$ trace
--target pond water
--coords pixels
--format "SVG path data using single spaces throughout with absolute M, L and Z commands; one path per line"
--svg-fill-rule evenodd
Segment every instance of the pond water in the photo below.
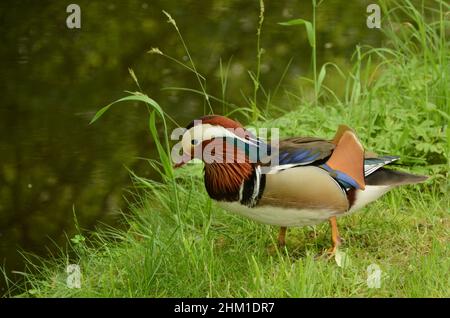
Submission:
M 93 125 L 87 125 L 97 109 L 124 95 L 124 91 L 137 89 L 127 70 L 131 67 L 138 77 L 142 90 L 154 99 L 182 126 L 205 111 L 202 97 L 193 93 L 162 89 L 169 87 L 183 87 L 200 89 L 193 74 L 160 55 L 145 53 L 153 46 L 180 60 L 187 61 L 186 54 L 173 28 L 161 11 L 168 11 L 175 19 L 199 71 L 208 79 L 207 92 L 221 98 L 222 94 L 218 70 L 220 61 L 230 64 L 226 99 L 237 105 L 246 104 L 243 95 L 252 96 L 252 84 L 247 72 L 256 68 L 256 30 L 259 12 L 259 1 L 229 1 L 222 0 L 200 1 L 147 1 L 137 0 L 121 1 L 20 1 L 0 2 L 0 25 L 2 45 L 0 52 L 0 259 L 6 266 L 7 272 L 23 270 L 23 259 L 18 251 L 23 250 L 45 256 L 74 234 L 74 211 L 82 229 L 92 229 L 101 222 L 113 224 L 119 209 L 126 208 L 123 198 L 131 184 L 127 167 L 143 177 L 154 177 L 152 170 L 143 158 L 153 158 L 155 154 L 146 125 L 146 111 L 142 106 L 121 104 Z M 299 76 L 310 76 L 310 51 L 304 27 L 282 27 L 278 22 L 300 17 L 311 20 L 311 1 L 282 0 L 266 2 L 261 45 L 264 49 L 261 68 L 261 82 L 266 89 L 276 87 L 289 60 L 293 59 L 277 97 L 281 102 L 284 89 L 298 92 Z M 317 13 L 318 64 L 331 60 L 345 68 L 357 44 L 380 45 L 381 31 L 366 28 L 366 8 L 370 1 L 324 0 Z M 81 7 L 81 29 L 67 29 L 66 24 L 66 6 L 74 2 Z M 222 112 L 222 103 L 212 103 L 216 113 Z M 330 85 L 340 82 L 331 78 Z

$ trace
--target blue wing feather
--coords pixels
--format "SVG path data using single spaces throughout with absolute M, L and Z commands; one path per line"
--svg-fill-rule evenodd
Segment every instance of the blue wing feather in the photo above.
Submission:
M 329 172 L 332 177 L 340 183 L 343 187 L 347 189 L 351 187 L 357 189 L 361 188 L 360 187 L 356 181 L 348 175 L 338 170 L 335 170 L 326 164 L 324 164 L 319 167 L 321 167 Z
M 309 163 L 315 160 L 319 155 L 320 154 L 312 154 L 311 150 L 305 149 L 300 149 L 293 152 L 284 152 L 280 153 L 279 158 L 279 163 L 282 164 L 304 164 Z
M 310 151 L 306 150 L 302 151 L 296 151 L 292 157 L 292 162 L 290 163 L 296 163 L 305 161 L 303 159 L 307 158 L 310 154 Z

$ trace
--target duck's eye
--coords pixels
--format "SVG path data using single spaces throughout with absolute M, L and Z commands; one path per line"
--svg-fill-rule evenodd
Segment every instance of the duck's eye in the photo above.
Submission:
M 191 142 L 192 145 L 195 146 L 199 144 L 199 141 L 196 139 L 192 139 Z

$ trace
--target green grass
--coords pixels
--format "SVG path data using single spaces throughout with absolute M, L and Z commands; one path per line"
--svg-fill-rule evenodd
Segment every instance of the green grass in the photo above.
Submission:
M 389 41 L 386 47 L 377 49 L 362 47 L 356 49 L 352 69 L 346 73 L 340 70 L 346 89 L 340 94 L 327 88 L 326 66 L 308 82 L 313 84 L 313 100 L 298 92 L 288 92 L 290 112 L 276 119 L 260 105 L 272 103 L 268 93 L 266 103 L 256 98 L 259 91 L 267 92 L 256 82 L 247 107 L 244 111 L 255 127 L 279 127 L 282 136 L 313 135 L 331 138 L 339 124 L 344 123 L 354 128 L 366 147 L 381 154 L 401 155 L 402 159 L 398 168 L 431 175 L 425 184 L 398 188 L 356 214 L 338 219 L 341 235 L 345 240 L 341 250 L 349 257 L 346 266 L 341 267 L 323 255 L 330 244 L 330 231 L 328 225 L 289 229 L 286 249 L 277 249 L 275 240 L 278 229 L 226 213 L 211 201 L 204 190 L 201 165 L 192 165 L 173 172 L 167 157 L 167 134 L 158 142 L 157 115 L 165 120 L 158 104 L 143 94 L 132 94 L 126 99 L 143 101 L 149 107 L 149 129 L 157 145 L 161 160 L 149 162 L 163 175 L 163 182 L 146 180 L 132 174 L 136 187 L 136 196 L 123 216 L 126 230 L 104 227 L 97 231 L 88 233 L 81 231 L 70 243 L 70 248 L 51 259 L 41 259 L 30 256 L 24 284 L 20 286 L 11 286 L 8 296 L 39 297 L 336 297 L 450 297 L 450 284 L 447 272 L 450 267 L 449 246 L 448 156 L 449 150 L 448 126 L 449 112 L 448 106 L 449 46 L 444 31 L 450 27 L 445 15 L 450 7 L 441 1 L 437 11 L 429 11 L 431 18 L 425 19 L 421 8 L 416 8 L 407 0 L 400 6 L 394 1 L 382 2 L 385 18 L 383 22 Z M 206 92 L 206 79 L 201 75 L 190 57 L 188 69 L 196 74 L 200 87 L 196 92 L 204 95 L 208 109 L 214 101 L 225 108 L 233 106 L 218 98 L 213 98 Z M 79 264 L 82 274 L 82 289 L 69 289 L 66 284 L 67 264 Z M 367 266 L 377 264 L 382 270 L 381 289 L 372 289 L 367 287 Z M 221 67 L 221 82 L 225 84 L 227 71 Z M 391 25 L 408 20 L 394 32 Z M 180 37 L 182 33 L 168 14 Z M 251 80 L 260 79 L 257 71 Z M 226 95 L 226 87 L 222 92 L 222 100 Z M 97 119 L 107 108 L 98 113 Z

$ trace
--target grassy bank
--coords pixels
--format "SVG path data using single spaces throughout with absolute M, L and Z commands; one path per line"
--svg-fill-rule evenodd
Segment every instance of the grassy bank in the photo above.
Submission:
M 69 241 L 70 249 L 50 259 L 31 258 L 23 286 L 11 286 L 10 295 L 29 297 L 279 297 L 345 297 L 349 296 L 400 297 L 449 297 L 450 283 L 447 273 L 450 266 L 448 243 L 449 234 L 448 165 L 448 122 L 449 46 L 444 31 L 449 28 L 447 12 L 450 8 L 442 2 L 436 11 L 430 11 L 430 20 L 425 19 L 421 11 L 407 3 L 394 10 L 395 2 L 388 2 L 383 9 L 386 14 L 383 24 L 389 40 L 384 49 L 356 48 L 351 71 L 335 76 L 346 83 L 344 92 L 337 94 L 326 87 L 326 67 L 319 68 L 312 79 L 313 95 L 289 92 L 286 102 L 292 111 L 274 119 L 257 103 L 258 81 L 248 107 L 252 126 L 279 127 L 282 136 L 313 135 L 332 138 L 338 125 L 344 123 L 354 128 L 366 147 L 381 154 L 399 155 L 403 158 L 397 168 L 431 175 L 430 180 L 424 184 L 396 189 L 358 213 L 338 220 L 348 262 L 342 267 L 322 255 L 330 244 L 330 231 L 327 224 L 288 230 L 286 249 L 277 249 L 275 242 L 277 228 L 259 224 L 224 212 L 211 201 L 204 190 L 201 165 L 193 165 L 173 172 L 167 162 L 165 138 L 159 145 L 162 165 L 153 163 L 164 176 L 162 183 L 133 176 L 137 194 L 123 215 L 126 230 L 106 228 L 90 233 L 81 232 Z M 81 289 L 69 289 L 66 284 L 68 263 L 81 266 Z M 378 265 L 382 272 L 380 288 L 369 288 L 366 282 L 368 267 L 372 264 Z M 131 95 L 145 102 L 156 111 L 150 119 L 150 127 L 155 128 L 159 108 L 142 95 Z M 201 93 L 206 95 L 205 86 L 201 85 Z M 157 139 L 156 129 L 151 129 L 153 136 Z M 410 22 L 402 25 L 403 18 Z

